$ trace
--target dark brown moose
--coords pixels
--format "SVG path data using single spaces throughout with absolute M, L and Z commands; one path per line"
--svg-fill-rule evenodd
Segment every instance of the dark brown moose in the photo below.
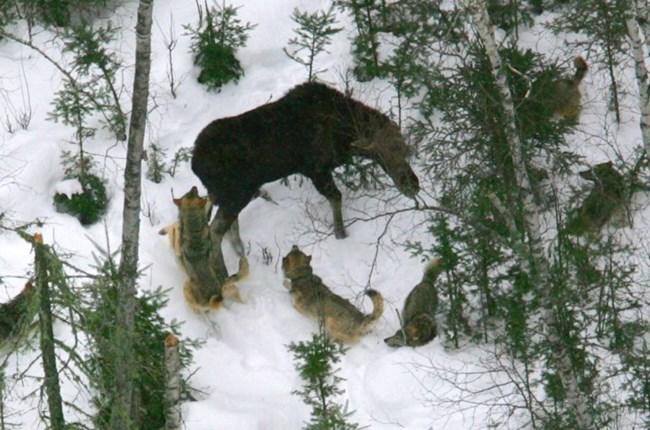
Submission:
M 332 176 L 333 169 L 351 161 L 353 155 L 376 161 L 392 179 L 400 192 L 413 198 L 419 190 L 419 181 L 407 162 L 409 151 L 397 125 L 385 115 L 321 83 L 311 82 L 298 85 L 278 100 L 261 106 L 237 116 L 214 120 L 199 133 L 193 150 L 192 169 L 206 188 L 212 203 L 219 207 L 211 228 L 211 234 L 215 235 L 213 243 L 220 243 L 228 229 L 236 222 L 239 213 L 257 193 L 261 185 L 297 173 L 310 178 L 318 192 L 327 198 L 332 208 L 335 234 L 338 239 L 346 237 L 341 208 L 341 193 L 336 186 Z M 235 237 L 235 248 L 242 257 L 244 250 L 240 239 Z

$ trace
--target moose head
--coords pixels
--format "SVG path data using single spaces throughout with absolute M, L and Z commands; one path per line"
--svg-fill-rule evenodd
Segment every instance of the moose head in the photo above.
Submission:
M 352 145 L 357 151 L 358 155 L 369 158 L 378 163 L 382 168 L 391 178 L 400 192 L 406 196 L 413 198 L 420 191 L 419 181 L 408 162 L 410 150 L 403 137 L 398 126 L 394 122 L 390 121 L 372 131 L 369 137 L 363 137 L 355 141 Z

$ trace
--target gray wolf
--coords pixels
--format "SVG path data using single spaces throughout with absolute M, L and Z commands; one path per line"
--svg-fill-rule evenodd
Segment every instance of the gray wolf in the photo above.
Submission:
M 369 331 L 372 324 L 382 315 L 384 307 L 384 300 L 380 293 L 374 290 L 369 290 L 365 293 L 370 297 L 373 303 L 373 310 L 371 314 L 364 314 L 347 300 L 333 293 L 314 272 L 310 264 L 311 256 L 305 255 L 295 244 L 291 250 L 282 260 L 282 269 L 287 280 L 286 284 L 293 299 L 294 306 L 301 314 L 322 322 L 324 329 L 331 338 L 340 343 L 353 344 Z
M 438 298 L 437 289 L 435 283 L 442 269 L 439 259 L 432 259 L 426 266 L 422 280 L 412 290 L 406 298 L 401 315 L 401 321 L 402 327 L 392 336 L 384 339 L 386 344 L 393 347 L 411 346 L 412 347 L 424 345 L 434 339 L 436 335 L 437 327 L 435 318 L 438 306 Z
M 564 230 L 569 235 L 579 236 L 598 233 L 603 226 L 611 219 L 619 217 L 624 220 L 625 212 L 625 202 L 626 196 L 624 178 L 614 167 L 612 162 L 608 161 L 594 166 L 587 170 L 579 172 L 579 175 L 585 179 L 593 182 L 594 186 L 581 205 L 569 219 Z
M 579 86 L 588 70 L 588 66 L 584 58 L 579 56 L 574 59 L 575 72 L 573 76 L 569 78 L 560 79 L 554 82 L 552 93 L 550 100 L 550 107 L 556 116 L 571 122 L 577 122 L 580 112 L 581 94 Z

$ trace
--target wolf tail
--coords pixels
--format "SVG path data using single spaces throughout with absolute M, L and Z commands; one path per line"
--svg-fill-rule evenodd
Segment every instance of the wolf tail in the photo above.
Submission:
M 366 326 L 380 318 L 383 313 L 384 309 L 384 301 L 383 296 L 379 292 L 375 290 L 369 289 L 366 294 L 371 300 L 373 304 L 373 309 L 372 313 L 364 316 L 364 325 Z
M 573 84 L 578 85 L 582 81 L 588 70 L 588 66 L 586 62 L 583 57 L 579 56 L 574 59 L 575 72 L 572 78 Z
M 432 285 L 435 283 L 439 275 L 443 270 L 442 259 L 440 258 L 432 258 L 426 265 L 424 270 L 424 274 L 422 280 L 422 282 Z

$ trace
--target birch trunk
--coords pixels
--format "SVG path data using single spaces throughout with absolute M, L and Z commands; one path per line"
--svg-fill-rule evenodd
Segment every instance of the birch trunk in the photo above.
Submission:
M 175 430 L 180 429 L 181 423 L 180 390 L 180 367 L 179 344 L 179 339 L 173 335 L 169 335 L 165 340 L 165 361 L 166 379 L 165 402 L 165 430 Z
M 49 428 L 56 430 L 63 430 L 65 426 L 59 377 L 57 368 L 53 327 L 53 321 L 49 288 L 49 270 L 47 250 L 42 242 L 41 234 L 35 234 L 33 244 L 35 252 L 35 282 L 39 305 L 39 320 L 40 344 L 44 374 L 44 390 L 46 394 L 49 413 Z
M 471 0 L 467 2 L 480 39 L 484 45 L 492 67 L 493 76 L 499 88 L 502 106 L 505 114 L 505 130 L 510 150 L 519 191 L 525 210 L 524 218 L 528 239 L 527 248 L 530 253 L 530 260 L 534 266 L 534 271 L 527 271 L 542 293 L 543 301 L 542 319 L 547 331 L 547 339 L 556 359 L 558 374 L 565 389 L 567 406 L 575 413 L 576 421 L 580 429 L 596 429 L 593 420 L 589 412 L 588 401 L 580 389 L 569 355 L 557 331 L 555 323 L 556 319 L 555 310 L 550 292 L 549 265 L 545 255 L 541 234 L 540 210 L 535 202 L 522 150 L 521 142 L 516 127 L 514 105 L 498 51 L 493 30 L 490 23 L 485 0 Z
M 153 0 L 139 0 L 136 34 L 135 73 L 125 172 L 123 221 L 121 257 L 119 269 L 120 279 L 116 311 L 116 324 L 112 344 L 113 351 L 114 401 L 110 419 L 110 428 L 114 430 L 127 430 L 135 426 L 133 402 L 134 380 L 135 371 L 132 350 L 135 327 L 134 322 L 136 310 L 136 284 L 138 268 L 138 250 L 139 246 L 141 181 L 143 148 L 149 91 L 149 83 L 151 48 L 151 33 Z
M 650 6 L 647 2 L 647 0 L 635 0 L 636 15 L 637 21 L 643 33 L 644 37 L 644 42 L 646 46 L 649 44 L 650 34 Z M 630 1 L 630 7 L 632 7 L 631 0 Z
M 629 40 L 632 48 L 632 52 L 635 64 L 636 77 L 639 94 L 640 118 L 640 125 L 643 143 L 646 155 L 650 160 L 650 88 L 648 85 L 648 73 L 645 62 L 644 45 L 649 48 L 647 43 L 648 29 L 641 26 L 638 22 L 643 22 L 642 16 L 647 15 L 647 10 L 643 10 L 639 2 L 637 2 L 636 13 L 633 5 L 629 4 L 625 14 L 626 27 Z M 646 37 L 642 39 L 641 34 L 646 32 Z

